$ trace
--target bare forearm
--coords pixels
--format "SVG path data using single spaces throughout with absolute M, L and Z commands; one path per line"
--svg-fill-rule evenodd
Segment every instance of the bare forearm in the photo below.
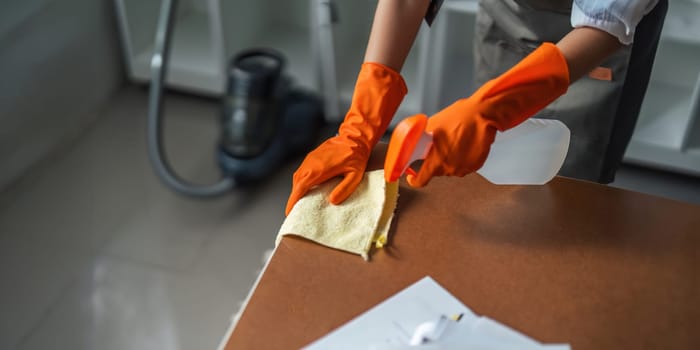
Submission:
M 376 9 L 370 36 L 364 58 L 365 62 L 375 62 L 383 64 L 395 70 L 400 71 L 414 41 L 430 1 L 426 0 L 379 0 Z
M 556 44 L 566 59 L 569 69 L 570 82 L 572 83 L 596 67 L 606 58 L 622 46 L 618 39 L 612 35 L 599 29 L 588 27 L 580 27 L 574 29 Z

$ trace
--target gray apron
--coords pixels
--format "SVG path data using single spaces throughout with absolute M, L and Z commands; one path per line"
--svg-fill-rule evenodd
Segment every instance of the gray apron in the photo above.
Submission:
M 667 0 L 661 0 L 651 13 L 647 15 L 637 27 L 633 45 L 623 46 L 600 65 L 612 71 L 612 80 L 601 80 L 585 76 L 570 86 L 568 92 L 553 102 L 534 117 L 540 118 L 555 118 L 565 123 L 571 131 L 571 139 L 568 154 L 559 175 L 604 183 L 612 182 L 634 128 L 649 79 L 654 57 L 667 7 Z M 544 42 L 557 42 L 570 31 L 571 1 L 541 0 L 481 0 L 477 15 L 474 44 L 475 64 L 475 81 L 478 86 L 506 71 Z

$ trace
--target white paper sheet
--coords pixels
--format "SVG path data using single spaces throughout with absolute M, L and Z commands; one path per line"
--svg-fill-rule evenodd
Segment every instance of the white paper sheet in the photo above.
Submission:
M 545 345 L 487 317 L 476 315 L 468 308 L 430 277 L 425 277 L 337 329 L 304 348 L 308 350 L 333 349 L 364 349 L 373 350 L 406 349 L 464 349 L 464 348 L 484 350 L 499 349 L 531 349 L 570 350 L 569 346 L 565 344 Z M 438 320 L 442 315 L 449 317 L 461 315 L 460 321 L 450 321 L 448 326 L 438 339 L 419 346 L 408 345 L 417 328 L 424 323 Z

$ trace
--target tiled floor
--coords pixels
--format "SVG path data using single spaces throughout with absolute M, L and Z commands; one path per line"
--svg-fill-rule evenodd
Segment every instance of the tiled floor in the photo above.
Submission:
M 236 312 L 262 265 L 263 252 L 273 246 L 274 236 L 282 221 L 292 173 L 298 160 L 282 168 L 260 187 L 237 190 L 224 197 L 210 200 L 198 200 L 181 197 L 164 188 L 153 175 L 145 150 L 146 91 L 140 88 L 128 88 L 102 114 L 100 122 L 79 141 L 6 192 L 0 198 L 0 292 L 0 349 L 214 349 L 227 329 L 231 316 Z M 170 96 L 167 105 L 167 147 L 175 166 L 186 178 L 211 183 L 218 176 L 213 153 L 219 109 L 217 102 L 185 96 Z M 624 167 L 614 186 L 700 203 L 700 180 L 632 167 Z
M 262 266 L 263 251 L 273 247 L 275 234 L 281 224 L 294 164 L 289 164 L 258 188 L 239 190 L 219 199 L 199 200 L 178 196 L 162 186 L 153 174 L 145 152 L 145 125 L 146 95 L 143 89 L 128 89 L 105 111 L 102 120 L 79 142 L 3 195 L 0 205 L 0 277 L 4 282 L 0 292 L 0 349 L 186 349 L 214 349 Z M 211 101 L 179 96 L 169 100 L 167 106 L 167 145 L 174 165 L 186 177 L 203 182 L 216 180 L 217 170 L 213 157 L 219 107 Z

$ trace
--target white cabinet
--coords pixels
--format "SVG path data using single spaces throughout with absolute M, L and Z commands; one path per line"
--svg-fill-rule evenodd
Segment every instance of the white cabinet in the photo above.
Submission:
M 175 19 L 167 81 L 168 86 L 190 91 L 212 95 L 221 94 L 224 86 L 224 46 L 217 0 L 206 1 L 180 1 Z M 133 81 L 145 82 L 150 80 L 150 63 L 153 52 L 155 32 L 159 16 L 160 0 L 115 0 L 124 54 L 129 76 Z
M 180 0 L 178 6 L 172 42 L 167 84 L 171 88 L 213 96 L 223 93 L 226 76 L 225 71 L 228 60 L 242 49 L 254 47 L 273 47 L 285 54 L 288 65 L 287 69 L 301 86 L 313 87 L 310 59 L 309 0 L 289 0 L 285 1 L 265 0 L 248 1 L 242 0 Z M 145 82 L 150 81 L 150 64 L 156 27 L 159 16 L 160 0 L 115 0 L 118 19 L 129 77 L 134 81 Z
M 433 114 L 452 103 L 458 99 L 468 97 L 475 90 L 474 81 L 474 65 L 473 42 L 476 14 L 478 6 L 477 0 L 446 0 L 428 33 L 428 43 L 423 45 L 427 59 L 421 62 L 426 66 L 422 100 L 423 112 L 429 115 Z
M 625 155 L 625 161 L 700 176 L 700 2 L 687 0 L 669 0 L 669 10 L 666 17 L 661 39 L 654 64 L 651 79 L 634 134 Z

